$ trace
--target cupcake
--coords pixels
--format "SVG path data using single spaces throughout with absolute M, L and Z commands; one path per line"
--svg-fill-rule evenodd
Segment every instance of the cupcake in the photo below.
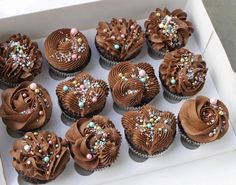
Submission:
M 44 45 L 45 49 L 45 55 L 48 62 L 51 70 L 57 75 L 63 77 L 72 76 L 79 72 L 82 69 L 89 63 L 91 56 L 91 51 L 86 38 L 83 34 L 76 29 L 74 28 L 71 29 L 67 28 L 62 28 L 64 29 L 59 29 L 53 32 L 49 35 L 45 41 Z
M 0 117 L 2 117 L 2 122 L 6 125 L 7 129 L 16 132 L 22 132 L 31 131 L 43 127 L 49 120 L 51 116 L 52 110 L 52 104 L 50 96 L 47 90 L 39 84 L 27 81 L 20 83 L 17 87 L 8 89 L 3 91 L 1 95 L 2 104 L 0 108 Z
M 123 19 L 117 19 L 113 18 L 110 23 L 103 21 L 99 22 L 97 29 L 97 33 L 95 39 L 95 44 L 100 55 L 102 60 L 102 66 L 107 67 L 111 67 L 123 61 L 131 60 L 137 56 L 140 52 L 144 44 L 145 35 L 140 25 L 138 25 L 136 21 Z
M 130 62 L 122 62 L 112 68 L 109 74 L 108 79 L 112 94 L 113 99 L 120 109 L 126 110 L 130 110 L 139 109 L 143 105 L 148 103 L 158 94 L 160 89 L 158 81 L 153 68 L 150 64 L 146 63 L 142 63 L 134 64 Z
M 106 104 L 106 99 L 108 95 L 109 90 L 108 86 L 105 81 L 101 80 L 96 80 L 86 72 L 82 72 L 70 80 L 64 81 L 59 84 L 56 89 L 56 93 L 58 97 L 59 104 L 61 108 L 64 115 L 69 119 L 73 120 L 85 117 L 91 117 L 101 112 Z
M 100 115 L 96 115 L 89 119 L 87 118 L 83 118 L 75 122 L 67 132 L 65 136 L 69 143 L 71 154 L 75 161 L 76 165 L 80 166 L 83 170 L 92 171 L 100 170 L 111 165 L 116 160 L 119 153 L 121 142 L 121 135 L 117 130 L 114 125 L 109 119 L 105 117 Z
M 30 183 L 35 184 L 41 184 L 49 182 L 57 178 L 64 170 L 70 158 L 70 154 L 69 150 L 67 146 L 67 142 L 59 137 L 57 137 L 55 133 L 51 133 L 47 131 L 42 131 L 40 132 L 29 132 L 25 134 L 24 138 L 15 141 L 13 148 L 10 153 L 13 158 L 13 166 L 18 173 L 21 178 Z
M 204 96 L 199 96 L 194 99 L 190 99 L 185 101 L 180 110 L 178 118 L 179 120 L 178 125 L 179 123 L 179 128 L 182 134 L 181 135 L 182 139 L 189 145 L 196 148 L 205 143 L 209 143 L 219 139 L 225 135 L 229 127 L 229 113 L 227 108 L 222 101 L 215 99 L 210 99 Z
M 202 59 L 202 55 L 195 55 L 188 50 L 183 48 L 170 52 L 165 55 L 164 60 L 160 66 L 159 71 L 159 76 L 164 89 L 164 95 L 166 99 L 173 103 L 179 102 L 183 99 L 186 99 L 192 96 L 197 94 L 203 87 L 205 83 L 207 71 L 206 64 Z
M 189 38 L 193 32 L 192 22 L 187 21 L 187 13 L 180 9 L 177 9 L 171 12 L 167 9 L 162 10 L 158 8 L 153 12 L 149 15 L 149 19 L 145 21 L 144 25 L 146 29 L 146 37 L 147 41 L 148 49 L 150 56 L 156 59 L 161 58 L 163 58 L 166 53 L 185 46 Z
M 122 118 L 122 124 L 124 128 L 125 135 L 130 148 L 132 150 L 138 155 L 142 157 L 148 158 L 149 157 L 153 157 L 162 153 L 168 149 L 172 143 L 175 137 L 176 131 L 176 122 L 177 124 L 176 118 L 174 114 L 170 112 L 163 112 L 150 105 L 145 105 L 138 111 L 132 111 L 126 112 Z
M 0 43 L 0 80 L 3 84 L 8 86 L 11 87 L 15 86 L 24 81 L 32 81 L 41 71 L 43 59 L 41 52 L 38 47 L 37 43 L 32 41 L 28 36 L 19 34 L 15 34 L 17 35 L 12 35 L 9 39 L 4 42 Z

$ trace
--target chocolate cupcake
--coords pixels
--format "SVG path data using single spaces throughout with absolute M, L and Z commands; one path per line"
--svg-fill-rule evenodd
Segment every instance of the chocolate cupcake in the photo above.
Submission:
M 57 178 L 64 170 L 70 158 L 70 153 L 67 147 L 67 142 L 59 137 L 57 137 L 55 133 L 51 133 L 47 131 L 43 131 L 39 132 L 29 132 L 25 134 L 24 138 L 15 141 L 13 148 L 10 153 L 13 158 L 13 166 L 16 170 L 21 178 L 30 183 L 37 184 L 41 184 L 49 182 Z
M 183 141 L 189 145 L 191 149 L 197 148 L 202 144 L 212 142 L 219 139 L 225 135 L 229 127 L 229 113 L 227 108 L 222 101 L 215 99 L 210 99 L 204 96 L 199 96 L 194 99 L 190 99 L 185 101 L 180 110 L 178 118 L 179 120 L 179 128 L 182 134 L 181 136 Z
M 22 35 L 18 33 L 19 34 L 13 35 L 10 38 L 4 42 L 0 43 L 0 81 L 5 85 L 12 87 L 24 81 L 32 81 L 41 71 L 43 59 L 41 52 L 38 47 L 37 43 L 32 41 L 28 36 L 24 35 Z
M 111 165 L 117 158 L 119 151 L 121 143 L 121 135 L 117 130 L 114 125 L 109 119 L 105 117 L 100 115 L 96 115 L 89 119 L 87 118 L 83 118 L 75 122 L 67 132 L 65 136 L 69 143 L 70 147 L 71 154 L 74 159 L 76 164 L 85 170 L 89 171 L 93 171 L 102 169 Z
M 44 44 L 45 50 L 45 55 L 50 67 L 54 73 L 55 72 L 58 75 L 63 77 L 72 76 L 79 72 L 82 69 L 89 63 L 91 56 L 91 51 L 86 38 L 83 34 L 76 29 L 74 28 L 71 29 L 67 28 L 62 28 L 64 29 L 59 29 L 51 33 L 47 38 Z
M 26 81 L 27 82 L 23 82 L 16 87 L 5 90 L 1 93 L 2 104 L 0 108 L 0 114 L 3 122 L 9 130 L 16 132 L 22 132 L 31 131 L 43 127 L 49 120 L 51 116 L 52 110 L 52 104 L 50 96 L 47 90 L 39 84 L 34 83 Z
M 112 68 L 109 74 L 108 79 L 110 87 L 112 91 L 112 96 L 114 101 L 121 109 L 128 110 L 132 110 L 139 109 L 143 105 L 148 103 L 158 94 L 160 89 L 158 81 L 153 68 L 150 64 L 146 63 L 142 63 L 134 64 L 130 62 L 122 62 Z
M 162 10 L 158 8 L 153 12 L 149 15 L 149 19 L 145 21 L 146 35 L 148 49 L 150 56 L 156 59 L 161 58 L 163 58 L 166 53 L 185 46 L 189 38 L 193 32 L 192 22 L 187 21 L 187 13 L 180 9 L 177 9 L 171 12 L 167 9 Z
M 109 90 L 108 86 L 105 81 L 101 80 L 96 80 L 86 72 L 82 72 L 70 80 L 64 81 L 59 84 L 56 89 L 56 93 L 58 97 L 59 104 L 63 112 L 66 117 L 73 120 L 85 117 L 91 117 L 101 112 L 105 105 Z
M 205 83 L 207 71 L 206 64 L 203 60 L 201 55 L 195 55 L 188 50 L 183 48 L 170 52 L 165 55 L 164 60 L 160 66 L 159 71 L 159 76 L 163 86 L 164 90 L 164 97 L 169 101 L 173 103 L 179 102 L 183 99 L 186 99 L 192 96 L 197 94 L 203 87 Z
M 100 21 L 97 29 L 97 33 L 95 39 L 95 44 L 100 55 L 102 60 L 102 65 L 106 68 L 112 67 L 120 62 L 130 60 L 136 57 L 140 52 L 144 44 L 145 35 L 140 25 L 138 25 L 136 21 L 123 19 L 117 19 L 113 18 L 110 22 Z
M 148 158 L 149 157 L 153 157 L 166 151 L 172 143 L 175 137 L 176 131 L 176 125 L 177 121 L 175 115 L 170 112 L 163 112 L 150 105 L 145 105 L 138 111 L 132 111 L 126 112 L 122 118 L 122 124 L 125 131 L 125 135 L 131 150 L 132 150 L 137 154 L 142 157 Z

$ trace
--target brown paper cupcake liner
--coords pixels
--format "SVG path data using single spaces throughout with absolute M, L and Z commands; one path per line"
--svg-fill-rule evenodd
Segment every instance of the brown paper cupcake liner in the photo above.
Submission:
M 140 157 L 145 158 L 155 158 L 160 156 L 166 153 L 170 148 L 175 138 L 176 134 L 176 131 L 175 133 L 171 144 L 163 150 L 162 151 L 158 151 L 156 154 L 152 155 L 150 155 L 142 153 L 142 151 L 137 149 L 131 142 L 128 137 L 126 133 L 125 132 L 125 137 L 127 141 L 129 147 L 132 151 L 133 152 Z
M 32 184 L 44 184 L 49 182 L 53 180 L 43 180 L 35 178 L 28 176 L 26 174 L 25 175 L 23 171 L 19 171 L 17 170 L 19 177 L 25 181 Z
M 157 51 L 153 49 L 149 41 L 146 41 L 148 49 L 148 53 L 150 57 L 156 60 L 159 60 L 164 58 L 165 54 L 165 52 L 161 51 Z
M 13 83 L 7 82 L 1 79 L 0 78 L 0 83 L 5 86 L 8 87 L 13 88 L 11 87 L 15 87 L 21 83 L 22 82 L 17 83 Z

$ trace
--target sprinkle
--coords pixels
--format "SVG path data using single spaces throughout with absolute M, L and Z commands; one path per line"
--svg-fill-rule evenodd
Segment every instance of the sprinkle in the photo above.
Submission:
M 72 58 L 73 60 L 77 59 L 77 54 L 72 54 Z
M 69 90 L 69 87 L 65 85 L 64 87 L 63 85 L 63 91 L 65 92 Z
M 93 97 L 92 100 L 93 103 L 97 102 L 97 97 Z
M 144 71 L 143 69 L 139 71 L 139 75 L 140 77 L 144 77 L 146 74 L 145 69 Z
M 25 145 L 24 148 L 25 151 L 28 152 L 29 152 L 31 148 L 30 145 Z
M 209 134 L 209 137 L 212 137 L 214 135 L 211 131 Z
M 84 103 L 80 101 L 79 103 L 79 107 L 82 108 L 84 107 Z
M 173 76 L 171 79 L 171 84 L 175 85 L 176 83 L 176 81 Z
M 78 43 L 81 43 L 83 41 L 81 40 L 83 39 L 79 38 L 77 39 Z
M 31 163 L 31 161 L 27 160 L 28 161 L 26 162 L 29 166 Z
M 217 99 L 213 98 L 211 98 L 210 101 L 211 104 L 216 105 L 217 103 Z
M 49 158 L 48 156 L 45 156 L 43 159 L 44 162 L 47 163 L 48 163 L 50 159 Z
M 125 38 L 125 35 L 123 34 L 120 35 L 122 36 L 120 37 Z
M 54 146 L 57 148 L 60 146 L 57 144 Z
M 40 92 L 39 89 L 35 89 L 34 92 L 37 94 Z
M 115 40 L 115 36 L 113 36 L 115 35 L 111 36 L 111 39 Z
M 91 154 L 87 154 L 86 157 L 88 159 L 92 159 L 92 155 Z
M 24 98 L 28 96 L 26 95 L 28 94 L 24 93 L 22 95 Z
M 31 83 L 29 87 L 30 87 L 31 90 L 36 90 L 37 86 L 37 84 L 35 83 Z
M 74 79 L 72 83 L 75 85 L 77 84 L 77 81 L 75 80 Z
M 148 123 L 147 126 L 147 128 L 151 128 L 152 127 L 151 123 Z
M 222 115 L 220 116 L 224 115 L 224 112 L 223 111 L 219 111 L 219 115 Z
M 61 155 L 56 155 L 56 158 L 59 158 L 60 156 Z
M 95 124 L 94 122 L 90 121 L 88 125 L 90 128 L 94 128 Z
M 51 140 L 47 143 L 52 144 L 52 141 Z
M 119 50 L 120 48 L 119 44 L 115 44 L 113 45 L 114 49 Z
M 140 78 L 140 81 L 144 83 L 146 81 L 146 77 L 142 77 L 144 78 Z
M 75 28 L 72 28 L 70 31 L 71 36 L 75 36 L 78 32 L 79 31 Z
M 130 28 L 133 29 L 136 27 L 133 25 L 132 24 Z
M 37 136 L 38 134 L 38 132 L 34 132 L 33 135 Z
M 84 85 L 82 83 L 80 86 L 80 89 L 84 89 Z
M 39 111 L 39 115 L 41 116 L 45 113 L 43 111 Z

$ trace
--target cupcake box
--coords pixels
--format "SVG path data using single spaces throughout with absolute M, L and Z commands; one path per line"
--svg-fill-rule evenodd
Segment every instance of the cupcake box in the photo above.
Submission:
M 208 65 L 209 72 L 206 78 L 206 82 L 203 88 L 197 95 L 202 95 L 223 100 L 229 109 L 231 123 L 236 122 L 236 117 L 232 113 L 236 109 L 235 98 L 236 90 L 234 89 L 236 81 L 228 60 L 224 50 L 201 1 L 182 0 L 156 1 L 148 0 L 144 2 L 132 0 L 126 1 L 104 0 L 97 2 L 90 0 L 83 4 L 72 4 L 72 1 L 68 1 L 66 5 L 56 4 L 61 9 L 53 9 L 42 12 L 14 17 L 4 18 L 0 19 L 1 28 L 0 37 L 1 41 L 6 40 L 10 33 L 18 32 L 27 34 L 38 42 L 40 50 L 44 53 L 43 47 L 45 39 L 52 31 L 64 26 L 75 27 L 80 30 L 86 36 L 91 47 L 92 56 L 89 64 L 82 70 L 90 73 L 94 78 L 103 80 L 108 82 L 108 75 L 109 71 L 102 68 L 99 63 L 99 54 L 94 44 L 96 32 L 95 28 L 101 19 L 108 20 L 114 17 L 122 17 L 135 19 L 144 28 L 144 23 L 151 11 L 154 11 L 156 7 L 162 8 L 166 7 L 171 10 L 178 8 L 182 9 L 188 13 L 188 18 L 193 24 L 195 30 L 186 47 L 195 53 L 201 54 Z M 194 151 L 188 150 L 181 144 L 180 137 L 180 133 L 177 131 L 175 139 L 170 149 L 166 153 L 159 157 L 155 158 L 151 158 L 142 163 L 137 163 L 130 158 L 128 150 L 128 143 L 126 142 L 121 121 L 122 116 L 114 111 L 111 94 L 109 94 L 107 100 L 107 104 L 100 114 L 109 117 L 122 135 L 122 142 L 119 156 L 114 164 L 109 168 L 96 172 L 89 176 L 78 175 L 74 167 L 74 160 L 70 160 L 65 170 L 56 180 L 49 184 L 63 184 L 67 183 L 74 184 L 78 182 L 81 184 L 103 184 L 107 182 L 114 181 L 124 178 L 150 172 L 195 160 L 198 160 L 228 151 L 232 151 L 236 149 L 236 137 L 232 127 L 236 127 L 233 123 L 227 133 L 221 140 L 205 145 Z M 49 91 L 53 104 L 52 117 L 44 129 L 53 131 L 63 138 L 69 127 L 61 122 L 61 110 L 57 102 L 56 87 L 60 81 L 52 79 L 48 72 L 49 68 L 48 64 L 44 61 L 41 73 L 36 77 L 34 81 L 43 85 Z M 0 150 L 2 165 L 0 181 L 3 185 L 5 181 L 9 185 L 13 185 L 21 182 L 15 170 L 11 165 L 12 159 L 9 153 L 14 142 L 15 138 L 10 137 L 6 131 L 5 127 L 1 119 L 0 124 Z M 183 101 L 176 104 L 171 104 L 163 98 L 163 89 L 161 86 L 160 93 L 149 103 L 161 110 L 171 111 L 177 116 Z M 137 57 L 133 59 L 134 63 L 141 62 L 146 62 L 150 64 L 154 67 L 156 76 L 158 77 L 159 66 L 162 60 L 155 60 L 148 56 L 146 45 Z M 42 11 L 41 6 L 34 6 L 38 8 L 29 10 L 31 12 Z M 105 14 L 101 15 L 104 9 L 110 10 Z

